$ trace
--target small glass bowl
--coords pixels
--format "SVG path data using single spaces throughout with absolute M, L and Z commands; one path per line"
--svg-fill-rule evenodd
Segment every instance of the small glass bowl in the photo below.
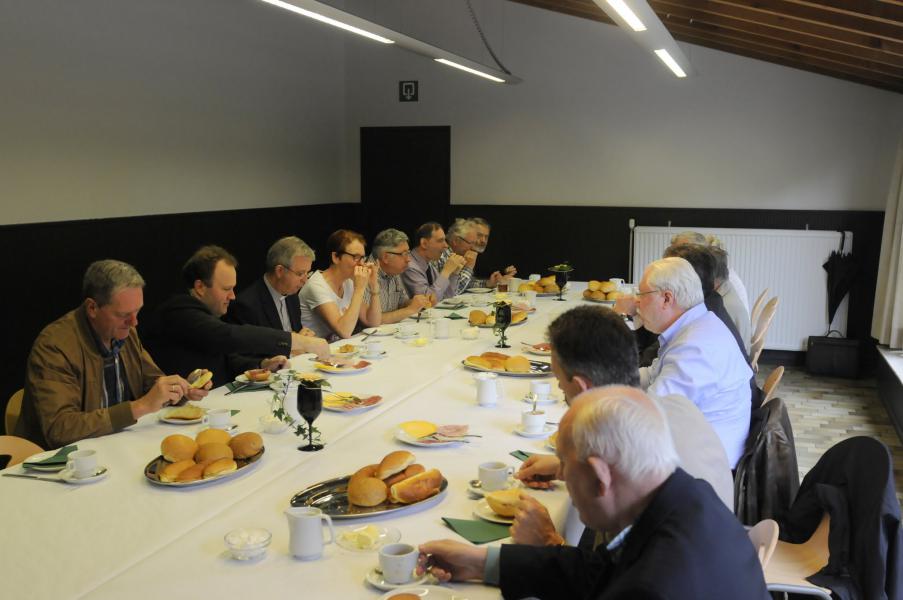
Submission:
M 268 530 L 261 528 L 253 528 L 249 529 L 241 528 L 229 532 L 224 537 L 225 543 L 231 554 L 232 558 L 239 560 L 253 560 L 262 557 L 265 553 L 271 541 L 271 534 Z

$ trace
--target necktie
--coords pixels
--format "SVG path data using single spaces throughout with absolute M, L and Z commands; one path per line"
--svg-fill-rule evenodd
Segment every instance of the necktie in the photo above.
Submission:
M 427 281 L 429 286 L 432 287 L 432 286 L 434 282 L 434 276 L 432 272 L 432 265 L 428 264 L 427 267 L 426 273 Z

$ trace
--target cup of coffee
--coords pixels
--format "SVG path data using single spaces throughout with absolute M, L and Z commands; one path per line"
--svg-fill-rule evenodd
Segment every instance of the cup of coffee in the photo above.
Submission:
M 449 321 L 444 318 L 439 318 L 434 321 L 432 325 L 432 329 L 433 337 L 437 339 L 444 339 L 449 337 L 450 328 Z
M 541 380 L 530 380 L 530 390 L 531 394 L 536 396 L 538 402 L 547 402 L 551 392 L 551 384 L 549 381 Z
M 532 409 L 522 412 L 522 430 L 526 433 L 541 433 L 545 426 L 545 412 L 540 410 L 533 411 Z
M 499 398 L 502 394 L 501 381 L 495 373 L 481 372 L 473 375 L 477 388 L 477 403 L 481 406 L 495 406 Z
M 204 417 L 203 422 L 208 425 L 212 429 L 228 430 L 231 425 L 231 409 L 209 409 Z
M 411 337 L 417 334 L 417 328 L 415 323 L 409 322 L 401 322 L 398 326 L 398 334 L 402 337 Z
M 373 341 L 369 341 L 365 343 L 364 356 L 369 357 L 378 357 L 383 353 L 382 344 L 379 340 L 375 340 Z
M 386 583 L 397 585 L 408 583 L 413 580 L 419 554 L 418 549 L 410 544 L 396 543 L 383 546 L 379 551 L 379 565 Z
M 509 478 L 513 475 L 514 469 L 503 462 L 499 462 L 493 461 L 480 464 L 478 468 L 478 476 L 481 483 L 481 489 L 485 491 L 495 491 L 507 488 Z
M 311 560 L 319 558 L 323 552 L 324 545 L 335 542 L 335 538 L 331 518 L 323 513 L 319 508 L 311 507 L 289 507 L 284 512 L 288 521 L 290 537 L 289 546 L 292 555 L 303 560 Z M 324 540 L 322 523 L 326 522 L 331 537 L 328 541 Z
M 68 456 L 66 469 L 73 474 L 73 478 L 82 479 L 94 476 L 97 472 L 98 468 L 98 460 L 95 450 L 80 450 L 72 452 Z

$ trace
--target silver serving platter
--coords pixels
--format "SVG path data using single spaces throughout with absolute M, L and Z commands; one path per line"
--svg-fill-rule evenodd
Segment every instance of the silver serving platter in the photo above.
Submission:
M 295 507 L 309 506 L 321 509 L 324 513 L 334 519 L 354 519 L 396 512 L 414 507 L 423 507 L 439 502 L 444 495 L 449 483 L 443 478 L 438 494 L 416 503 L 410 504 L 394 504 L 387 501 L 372 507 L 363 507 L 350 504 L 347 497 L 347 485 L 351 475 L 346 476 L 328 480 L 315 484 L 299 492 L 292 497 L 290 504 Z
M 260 452 L 246 459 L 235 459 L 237 466 L 237 470 L 220 476 L 188 482 L 166 482 L 160 481 L 156 471 L 163 468 L 168 463 L 161 455 L 149 462 L 144 469 L 144 474 L 147 480 L 156 485 L 170 487 L 176 487 L 180 488 L 201 486 L 233 478 L 245 473 L 253 467 L 262 457 L 266 448 L 261 448 Z
M 552 375 L 551 364 L 546 362 L 530 360 L 530 371 L 526 373 L 516 372 L 511 372 L 503 370 L 488 369 L 480 366 L 469 363 L 465 360 L 462 360 L 462 365 L 469 369 L 476 371 L 496 373 L 497 375 L 516 377 L 542 377 Z
M 470 325 L 480 328 L 494 328 L 496 324 L 477 324 L 475 325 Z M 527 322 L 528 318 L 529 317 L 525 317 L 524 319 L 515 323 L 510 324 L 508 328 L 521 325 Z

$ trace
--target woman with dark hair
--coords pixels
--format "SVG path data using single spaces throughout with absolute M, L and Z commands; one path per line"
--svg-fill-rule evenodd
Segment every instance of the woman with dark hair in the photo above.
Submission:
M 365 238 L 360 234 L 350 230 L 339 229 L 328 237 L 326 247 L 331 263 L 325 270 L 314 273 L 299 293 L 302 323 L 313 330 L 317 335 L 332 340 L 351 337 L 359 319 L 365 326 L 377 326 L 381 323 L 382 315 L 376 266 L 365 262 Z M 370 303 L 364 301 L 364 293 L 369 285 Z

